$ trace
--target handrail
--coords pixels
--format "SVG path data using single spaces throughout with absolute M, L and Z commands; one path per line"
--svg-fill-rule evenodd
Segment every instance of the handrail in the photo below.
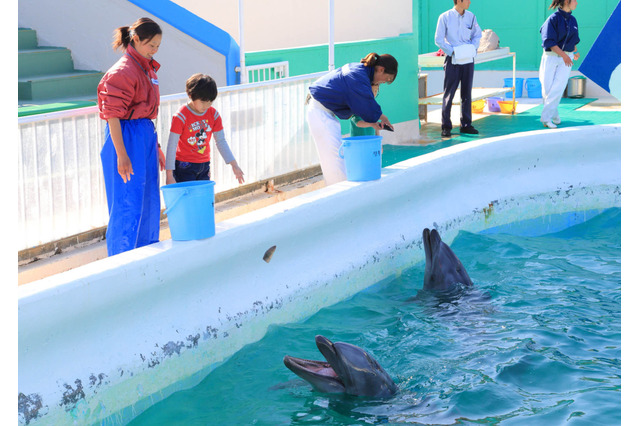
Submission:
M 225 31 L 169 0 L 128 0 L 142 9 L 147 11 L 198 41 L 222 54 L 226 59 L 226 85 L 234 85 L 240 83 L 240 76 L 236 69 L 240 64 L 240 49 L 236 41 Z
M 218 92 L 219 94 L 238 91 L 249 90 L 259 87 L 264 87 L 278 85 L 283 85 L 303 80 L 305 80 L 322 77 L 327 72 L 318 72 L 316 73 L 308 74 L 267 81 L 250 83 L 219 87 Z M 18 125 L 22 124 L 53 119 L 60 119 L 89 114 L 98 112 L 98 105 L 93 106 L 33 115 L 21 117 L 18 118 Z M 185 98 L 185 93 L 178 93 L 174 94 L 164 95 L 160 97 L 160 102 L 176 100 L 181 100 Z

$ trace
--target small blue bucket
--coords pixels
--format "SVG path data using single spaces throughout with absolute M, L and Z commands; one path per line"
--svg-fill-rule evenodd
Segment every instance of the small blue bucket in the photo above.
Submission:
M 168 218 L 172 240 L 183 241 L 194 240 L 212 237 L 215 233 L 214 206 L 214 181 L 188 181 L 167 185 L 161 187 L 166 207 L 165 212 Z
M 345 161 L 347 180 L 355 182 L 376 180 L 381 178 L 382 150 L 381 141 L 383 136 L 377 136 L 357 136 L 344 138 L 339 150 L 339 154 Z
M 541 83 L 539 78 L 527 78 L 525 83 L 527 92 L 527 96 L 530 98 L 542 98 Z
M 499 101 L 503 100 L 502 98 L 498 97 L 488 97 L 487 100 L 488 106 L 488 110 L 491 112 L 499 112 L 501 111 L 500 106 L 498 102 Z
M 523 78 L 516 78 L 516 83 L 515 88 L 516 86 L 515 94 L 516 98 L 521 98 L 522 96 L 523 84 Z M 513 87 L 513 79 L 511 78 L 505 78 L 504 81 L 504 86 L 502 87 Z M 505 94 L 505 98 L 512 99 L 512 92 L 508 92 L 506 93 Z

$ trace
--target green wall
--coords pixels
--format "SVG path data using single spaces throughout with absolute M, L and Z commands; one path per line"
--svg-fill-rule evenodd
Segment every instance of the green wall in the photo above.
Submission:
M 392 54 L 399 61 L 399 74 L 392 85 L 383 85 L 378 99 L 384 112 L 394 124 L 418 119 L 417 99 L 418 95 L 417 54 L 437 51 L 434 38 L 438 15 L 453 7 L 453 0 L 413 0 L 413 33 L 390 38 L 336 44 L 334 48 L 335 66 L 339 67 L 346 63 L 357 62 L 370 52 Z M 482 29 L 492 29 L 499 37 L 501 46 L 511 48 L 516 54 L 517 69 L 521 71 L 533 71 L 538 69 L 542 53 L 539 29 L 544 21 L 553 11 L 547 8 L 551 0 L 527 0 L 516 2 L 506 2 L 502 0 L 473 0 L 470 9 L 476 16 Z M 252 65 L 289 60 L 290 75 L 294 76 L 328 70 L 328 45 L 318 45 L 299 48 L 245 53 L 246 65 Z M 578 21 L 581 41 L 578 47 L 583 59 L 618 3 L 618 0 L 581 0 L 574 14 Z M 510 70 L 512 65 L 511 59 L 479 64 L 476 70 Z M 343 121 L 342 133 L 349 133 L 348 121 Z
M 494 0 L 473 0 L 469 10 L 475 14 L 482 29 L 492 29 L 500 39 L 500 46 L 509 48 L 516 53 L 517 70 L 533 71 L 539 68 L 542 52 L 539 30 L 544 20 L 556 9 L 548 9 L 551 0 L 527 0 L 515 2 L 509 2 Z M 584 58 L 609 17 L 619 2 L 618 0 L 580 0 L 574 14 L 578 22 L 581 41 L 578 46 L 578 50 Z M 439 50 L 434 41 L 435 31 L 439 15 L 453 6 L 453 0 L 420 0 L 416 13 L 420 28 L 419 39 L 419 53 L 433 52 Z M 511 60 L 479 64 L 476 69 L 511 69 Z
M 418 48 L 417 38 L 412 34 L 397 37 L 366 41 L 334 44 L 334 59 L 336 68 L 351 62 L 358 62 L 370 52 L 375 52 L 381 54 L 387 53 L 393 55 L 399 62 L 398 74 L 395 81 L 389 85 L 384 84 L 380 88 L 378 99 L 385 115 L 394 123 L 418 119 L 418 107 L 416 102 L 418 90 L 418 80 L 416 76 L 418 70 L 416 53 Z M 294 76 L 328 70 L 328 45 L 323 45 L 299 48 L 245 53 L 246 65 L 251 65 L 282 61 L 289 61 L 289 70 L 290 76 Z M 348 133 L 350 129 L 347 121 L 342 120 L 342 133 Z M 393 105 L 393 109 L 388 108 Z

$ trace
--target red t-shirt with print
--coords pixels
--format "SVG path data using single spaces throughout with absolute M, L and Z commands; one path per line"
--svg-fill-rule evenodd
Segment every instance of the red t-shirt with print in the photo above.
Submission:
M 185 104 L 173 116 L 170 132 L 179 134 L 180 138 L 178 144 L 176 154 L 176 160 L 195 163 L 204 163 L 210 161 L 210 141 L 213 133 L 223 130 L 222 121 L 218 112 L 212 106 L 204 113 L 200 115 L 194 112 Z

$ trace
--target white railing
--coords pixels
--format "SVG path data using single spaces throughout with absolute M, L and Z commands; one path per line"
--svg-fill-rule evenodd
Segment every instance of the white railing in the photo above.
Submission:
M 105 122 L 99 118 L 97 106 L 18 118 L 19 136 L 18 163 L 18 251 L 105 226 L 109 222 L 100 155 L 104 140 Z M 220 113 L 229 145 L 245 175 L 245 185 L 318 164 L 317 154 L 306 123 L 304 102 L 308 86 L 323 73 L 221 88 L 214 106 Z M 173 113 L 188 100 L 186 94 L 162 96 L 157 123 L 159 141 L 165 150 Z M 225 165 L 216 149 L 212 149 L 212 180 L 216 181 L 215 192 L 224 191 L 238 186 L 230 166 Z M 162 171 L 160 181 L 163 186 L 166 174 Z
M 248 83 L 267 81 L 285 78 L 289 78 L 289 65 L 288 61 L 248 66 L 245 67 L 245 77 L 243 81 L 250 82 Z

